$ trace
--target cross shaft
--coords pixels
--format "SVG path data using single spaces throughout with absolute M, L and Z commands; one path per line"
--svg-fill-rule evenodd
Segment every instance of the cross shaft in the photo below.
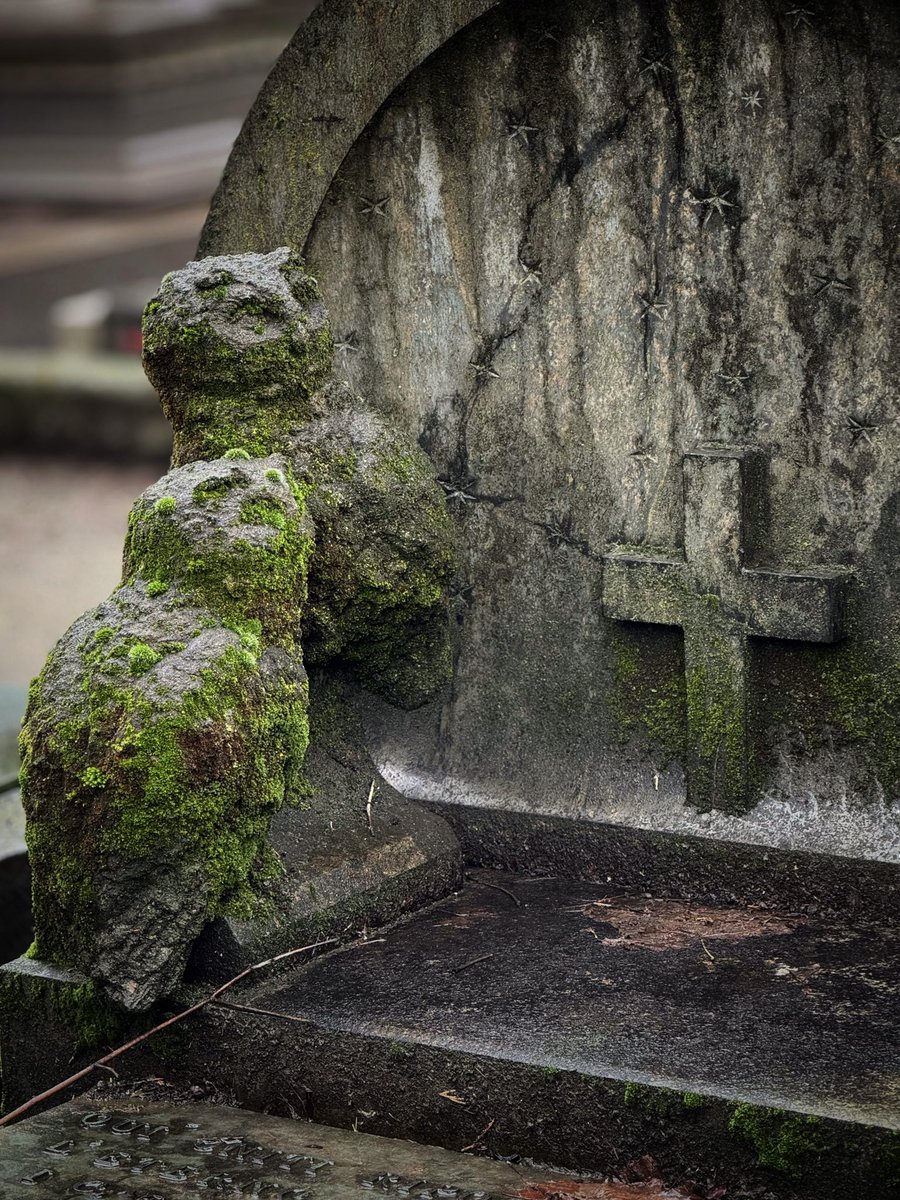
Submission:
M 845 571 L 815 568 L 798 572 L 745 566 L 747 528 L 754 503 L 759 498 L 765 459 L 759 450 L 738 448 L 693 451 L 684 458 L 684 557 L 655 557 L 620 551 L 604 556 L 603 614 L 610 619 L 680 627 L 684 632 L 688 750 L 688 797 L 696 806 L 744 809 L 749 801 L 749 638 L 764 637 L 816 643 L 832 643 L 843 637 Z

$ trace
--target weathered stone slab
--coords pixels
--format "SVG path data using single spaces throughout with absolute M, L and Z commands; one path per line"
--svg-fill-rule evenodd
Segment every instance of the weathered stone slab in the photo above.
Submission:
M 26 700 L 26 688 L 13 685 L 0 685 L 0 964 L 22 953 L 30 943 L 32 934 L 30 895 L 30 874 L 27 861 L 25 841 L 25 817 L 19 789 L 15 784 L 20 769 L 17 742 L 20 723 Z
M 371 708 L 370 735 L 383 775 L 405 795 L 431 801 L 542 814 L 896 862 L 899 850 L 896 587 L 898 429 L 887 398 L 894 394 L 885 322 L 895 142 L 880 99 L 894 90 L 899 37 L 893 4 L 867 0 L 863 22 L 838 11 L 785 10 L 772 0 L 606 8 L 565 0 L 551 18 L 539 3 L 441 6 L 445 27 L 391 28 L 390 64 L 360 71 L 359 39 L 387 37 L 376 6 L 324 5 L 282 58 L 238 142 L 201 243 L 204 253 L 304 242 L 335 323 L 342 374 L 416 435 L 432 456 L 459 524 L 465 566 L 456 583 L 457 638 L 453 690 L 429 716 Z M 617 618 L 613 598 L 624 556 L 637 574 L 695 561 L 694 582 L 730 620 L 717 656 L 698 612 L 698 636 L 681 636 L 684 613 L 671 608 L 665 625 Z M 700 478 L 760 452 L 763 478 L 743 513 L 733 486 Z M 408 77 L 419 45 L 471 21 Z M 726 548 L 739 525 L 745 532 L 725 572 Z M 695 478 L 700 505 L 685 504 Z
M 171 430 L 160 413 L 158 400 L 135 359 L 118 354 L 18 350 L 4 349 L 0 354 L 0 431 L 4 445 L 22 451 L 75 455 L 87 458 L 114 456 L 124 461 L 146 459 L 164 463 L 171 452 Z
M 315 673 L 310 685 L 310 746 L 304 765 L 308 797 L 274 816 L 268 842 L 281 863 L 282 873 L 268 885 L 271 916 L 250 921 L 225 916 L 209 924 L 195 946 L 189 969 L 190 978 L 223 981 L 270 955 L 323 938 L 352 939 L 445 895 L 462 881 L 462 858 L 459 843 L 445 820 L 401 796 L 374 773 L 347 689 L 324 674 Z
M 371 1195 L 434 1200 L 492 1200 L 515 1195 L 526 1182 L 541 1182 L 547 1175 L 529 1168 L 526 1179 L 518 1168 L 424 1146 L 209 1105 L 164 1106 L 125 1099 L 99 1109 L 83 1101 L 72 1103 L 0 1132 L 0 1195 L 10 1198 L 24 1196 L 56 1200 L 64 1196 L 117 1197 L 121 1200 L 177 1200 L 197 1196 L 253 1197 L 262 1200 L 362 1200 Z
M 21 721 L 25 708 L 28 690 L 20 685 L 0 684 L 0 792 L 14 785 L 19 772 L 19 755 L 17 743 Z
M 293 974 L 232 991 L 179 1028 L 116 1063 L 125 1080 L 158 1077 L 215 1088 L 251 1107 L 301 1113 L 337 1125 L 460 1148 L 469 1146 L 612 1174 L 646 1153 L 658 1158 L 667 1179 L 701 1178 L 796 1200 L 846 1200 L 847 1194 L 889 1198 L 900 1113 L 896 1076 L 895 1012 L 900 979 L 893 925 L 856 918 L 848 922 L 759 904 L 747 908 L 656 898 L 641 890 L 479 871 L 463 891 L 363 944 L 319 957 Z M 4 1101 L 10 1108 L 129 1035 L 85 994 L 84 981 L 27 959 L 0 971 L 4 995 L 25 995 L 32 1020 L 29 1031 L 12 1010 L 4 1015 Z M 70 1059 L 74 1019 L 83 1047 Z
M 25 843 L 25 817 L 18 788 L 0 793 L 0 963 L 6 962 L 23 953 L 31 942 L 33 929 L 31 917 L 30 874 Z
M 887 1198 L 899 1120 L 895 1025 L 900 969 L 892 924 L 838 921 L 758 905 L 751 908 L 675 901 L 598 885 L 479 871 L 462 891 L 364 945 L 316 958 L 287 981 L 268 981 L 203 1012 L 184 1045 L 184 1080 L 203 1076 L 253 1107 L 279 1097 L 321 1120 L 461 1148 L 491 1119 L 490 1150 L 611 1173 L 631 1159 L 650 1152 L 676 1180 L 702 1164 L 702 1178 L 782 1197 L 843 1200 L 848 1194 Z

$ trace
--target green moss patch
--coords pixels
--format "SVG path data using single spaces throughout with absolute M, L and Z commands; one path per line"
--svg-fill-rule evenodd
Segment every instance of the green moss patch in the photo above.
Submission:
M 732 1111 L 728 1125 L 728 1131 L 753 1145 L 759 1164 L 777 1170 L 798 1179 L 810 1158 L 817 1155 L 827 1148 L 821 1122 L 818 1118 L 787 1113 L 777 1109 L 761 1107 L 748 1104 L 739 1104 Z

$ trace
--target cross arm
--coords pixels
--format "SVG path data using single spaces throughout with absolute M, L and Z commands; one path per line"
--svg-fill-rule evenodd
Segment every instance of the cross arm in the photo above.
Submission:
M 618 620 L 677 626 L 683 626 L 686 606 L 685 601 L 686 571 L 684 562 L 672 559 L 641 557 L 625 553 L 613 553 L 605 556 L 602 589 L 603 612 L 606 617 Z
M 844 612 L 848 575 L 845 571 L 824 569 L 801 572 L 755 569 L 743 571 L 746 590 L 746 621 L 747 631 L 758 636 L 822 643 L 836 642 L 844 636 Z

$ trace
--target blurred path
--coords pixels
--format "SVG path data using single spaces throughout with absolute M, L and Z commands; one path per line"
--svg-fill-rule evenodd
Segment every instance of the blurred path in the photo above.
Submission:
M 128 511 L 135 497 L 166 469 L 152 464 L 116 466 L 112 464 L 0 456 L 0 684 L 25 683 L 39 671 L 50 648 L 79 614 L 106 597 L 119 580 L 122 547 Z

